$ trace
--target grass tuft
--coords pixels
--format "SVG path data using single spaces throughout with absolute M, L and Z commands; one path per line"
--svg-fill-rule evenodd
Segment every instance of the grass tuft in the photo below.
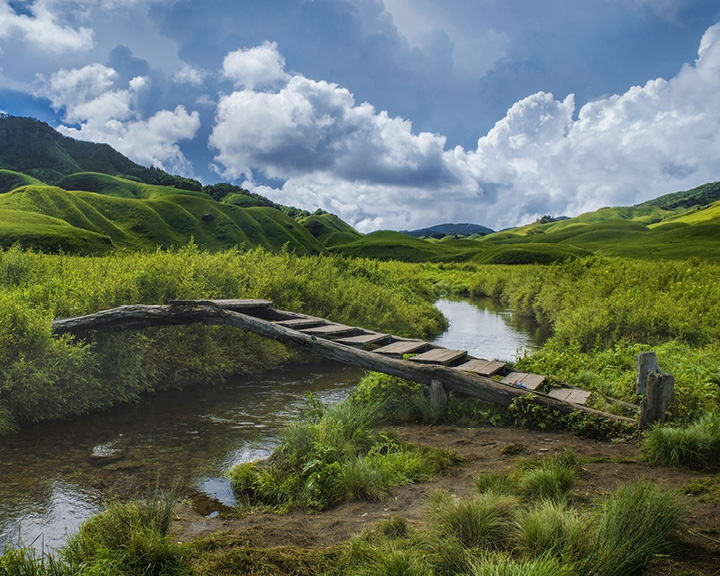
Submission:
M 681 527 L 685 510 L 677 500 L 674 492 L 663 487 L 644 483 L 638 483 L 622 487 L 603 501 L 595 518 L 595 536 L 589 543 L 585 564 L 586 572 L 599 576 L 634 576 L 644 574 L 657 555 L 671 553 L 674 548 L 674 536 Z
M 674 466 L 682 466 L 695 469 L 718 469 L 720 465 L 720 410 L 714 410 L 703 415 L 687 427 L 683 428 L 675 428 L 667 426 L 656 427 L 649 431 L 642 441 L 642 449 L 646 457 L 650 462 L 668 464 Z
M 467 500 L 460 499 L 444 491 L 438 491 L 431 496 L 429 514 L 433 524 L 442 536 L 455 538 L 466 548 L 484 547 L 500 549 L 512 532 L 512 512 L 517 502 L 514 497 L 488 492 Z

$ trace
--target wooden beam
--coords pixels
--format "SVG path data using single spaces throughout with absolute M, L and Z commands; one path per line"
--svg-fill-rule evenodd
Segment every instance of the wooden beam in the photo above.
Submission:
M 275 323 L 208 303 L 197 304 L 192 302 L 172 305 L 129 305 L 77 318 L 57 320 L 51 324 L 56 333 L 85 333 L 90 330 L 132 330 L 151 326 L 199 323 L 211 325 L 229 325 L 289 344 L 295 345 L 336 361 L 430 385 L 433 380 L 439 380 L 448 391 L 460 396 L 471 397 L 503 406 L 509 406 L 515 398 L 524 396 L 532 392 L 521 388 L 504 385 L 489 378 L 443 366 L 424 365 L 398 359 L 308 335 Z M 598 411 L 584 406 L 571 404 L 540 394 L 535 394 L 538 403 L 564 414 L 577 410 L 609 420 L 634 424 L 636 420 Z

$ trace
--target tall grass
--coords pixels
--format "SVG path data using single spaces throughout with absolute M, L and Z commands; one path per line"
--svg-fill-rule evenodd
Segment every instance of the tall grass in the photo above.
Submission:
M 675 400 L 672 407 L 674 420 L 688 422 L 701 415 L 706 409 L 720 406 L 720 265 L 706 260 L 691 259 L 646 261 L 594 256 L 543 266 L 483 266 L 470 263 L 423 265 L 419 272 L 438 289 L 478 297 L 490 297 L 511 307 L 516 313 L 532 318 L 552 331 L 552 336 L 542 349 L 520 359 L 516 365 L 518 369 L 548 375 L 552 380 L 566 382 L 598 392 L 597 399 L 606 396 L 634 402 L 635 386 L 635 364 L 638 353 L 652 349 L 657 351 L 661 368 L 675 376 Z M 609 404 L 598 406 L 604 409 L 615 409 Z
M 650 462 L 689 467 L 696 469 L 707 469 L 714 470 L 720 468 L 720 411 L 716 410 L 702 416 L 685 428 L 679 428 L 667 426 L 659 426 L 650 430 L 643 439 L 641 447 L 645 455 Z
M 682 525 L 684 510 L 672 491 L 660 486 L 642 483 L 638 483 L 622 487 L 603 501 L 595 518 L 595 538 L 589 542 L 586 558 L 584 562 L 587 572 L 600 576 L 632 576 L 644 574 L 657 555 L 671 553 L 674 548 L 673 538 Z
M 551 556 L 545 556 L 529 559 L 523 558 L 517 559 L 505 554 L 497 554 L 472 563 L 469 576 L 574 576 L 575 573 L 571 566 L 562 566 L 559 561 Z
M 348 499 L 378 500 L 384 497 L 391 487 L 425 479 L 447 469 L 456 462 L 456 458 L 446 451 L 404 445 L 375 427 L 382 412 L 381 405 L 356 401 L 352 396 L 335 405 L 323 406 L 314 401 L 305 416 L 289 424 L 281 433 L 281 443 L 269 459 L 263 462 L 245 463 L 234 467 L 230 472 L 231 483 L 236 493 L 250 503 L 270 506 L 277 509 L 303 507 L 314 510 L 323 510 Z
M 511 496 L 488 492 L 478 495 L 471 499 L 460 499 L 446 492 L 438 491 L 431 496 L 429 514 L 432 523 L 441 536 L 454 538 L 466 548 L 502 548 L 512 532 L 512 514 L 518 500 Z
M 132 502 L 111 502 L 104 512 L 85 521 L 76 535 L 70 537 L 65 547 L 58 552 L 58 556 L 37 556 L 32 550 L 10 550 L 0 557 L 0 576 L 190 576 L 191 570 L 179 546 L 169 538 L 168 531 L 176 498 L 172 493 L 157 493 L 146 499 Z
M 577 511 L 568 505 L 565 500 L 546 500 L 540 500 L 529 508 L 518 512 L 516 522 L 521 550 L 530 557 L 536 557 L 549 554 L 560 558 L 568 556 L 567 551 L 578 547 L 586 535 L 584 526 Z
M 70 538 L 61 555 L 71 569 L 83 573 L 92 573 L 112 575 L 142 574 L 163 576 L 188 575 L 188 569 L 177 545 L 168 538 L 168 531 L 176 497 L 166 494 L 157 494 L 147 499 L 126 503 L 114 502 L 109 505 L 106 511 L 86 521 L 77 534 Z
M 446 322 L 433 306 L 429 284 L 404 266 L 330 256 L 301 257 L 285 252 L 273 254 L 260 249 L 217 253 L 204 252 L 191 244 L 178 250 L 109 255 L 101 258 L 41 254 L 14 248 L 0 251 L 0 423 L 0 428 L 103 409 L 115 403 L 135 401 L 144 393 L 214 381 L 232 374 L 260 372 L 293 361 L 308 361 L 302 353 L 274 341 L 228 327 L 184 326 L 146 329 L 140 332 L 94 333 L 84 340 L 53 336 L 50 329 L 52 319 L 86 314 L 130 303 L 162 304 L 172 299 L 257 298 L 271 299 L 277 308 L 297 311 L 406 336 L 428 337 L 440 331 Z

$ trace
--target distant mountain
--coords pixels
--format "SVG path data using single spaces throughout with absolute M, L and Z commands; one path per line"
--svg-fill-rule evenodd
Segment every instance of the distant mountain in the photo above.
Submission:
M 482 236 L 493 233 L 494 230 L 481 225 L 466 223 L 447 223 L 410 231 L 402 231 L 400 232 L 417 238 L 427 237 L 438 238 L 442 238 L 446 236 L 471 236 L 473 235 Z

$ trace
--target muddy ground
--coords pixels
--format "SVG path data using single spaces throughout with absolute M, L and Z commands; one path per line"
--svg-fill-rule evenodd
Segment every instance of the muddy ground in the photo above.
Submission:
M 642 462 L 638 445 L 633 441 L 602 442 L 583 439 L 559 432 L 530 431 L 511 428 L 475 428 L 407 426 L 397 428 L 400 438 L 407 442 L 452 449 L 465 459 L 465 463 L 431 482 L 406 486 L 394 490 L 390 497 L 381 503 L 352 502 L 321 513 L 309 514 L 301 510 L 282 515 L 254 511 L 239 518 L 211 502 L 196 502 L 195 506 L 183 505 L 178 509 L 172 535 L 179 541 L 188 541 L 210 533 L 230 532 L 263 547 L 278 547 L 325 548 L 346 540 L 363 529 L 393 516 L 402 516 L 413 525 L 420 526 L 425 522 L 428 497 L 435 490 L 444 489 L 462 497 L 470 496 L 474 490 L 473 476 L 482 471 L 495 471 L 513 468 L 519 459 L 560 453 L 570 447 L 584 462 L 574 496 L 582 500 L 612 491 L 620 484 L 634 479 L 647 480 L 672 488 L 681 488 L 690 482 L 710 475 L 662 466 L 652 466 Z M 720 503 L 702 501 L 698 496 L 683 494 L 681 498 L 686 502 L 690 510 L 683 536 L 683 553 L 677 557 L 661 563 L 656 574 L 688 574 L 720 575 Z

